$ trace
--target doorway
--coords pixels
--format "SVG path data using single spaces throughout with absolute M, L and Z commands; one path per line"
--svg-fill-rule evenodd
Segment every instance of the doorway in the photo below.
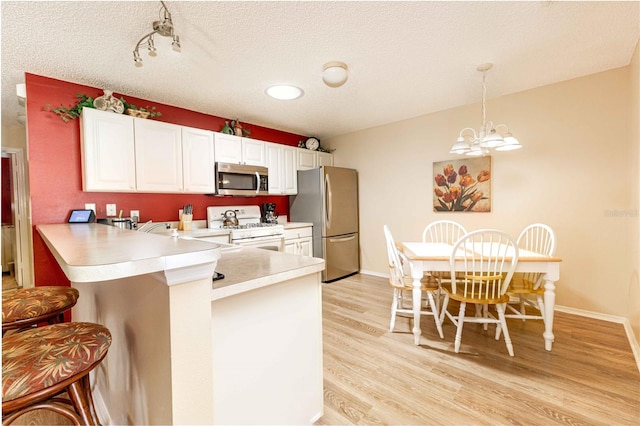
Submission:
M 32 272 L 30 226 L 28 210 L 28 194 L 26 182 L 25 160 L 23 150 L 19 148 L 2 147 L 2 208 L 1 212 L 2 226 L 2 266 L 3 290 L 26 287 L 33 287 Z

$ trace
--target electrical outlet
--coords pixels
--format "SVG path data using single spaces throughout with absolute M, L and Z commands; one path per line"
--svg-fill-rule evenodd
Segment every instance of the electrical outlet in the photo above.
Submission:
M 130 212 L 130 216 L 132 220 L 138 221 L 140 219 L 140 215 L 139 210 L 131 210 Z
M 95 215 L 96 211 L 96 204 L 94 203 L 85 203 L 85 209 L 88 210 L 93 210 Z
M 116 216 L 116 204 L 106 204 L 106 215 L 109 216 Z

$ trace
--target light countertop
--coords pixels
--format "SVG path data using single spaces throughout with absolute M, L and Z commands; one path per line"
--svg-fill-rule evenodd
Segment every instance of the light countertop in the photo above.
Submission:
M 109 280 L 215 262 L 220 256 L 220 248 L 209 243 L 193 240 L 168 237 L 167 236 L 121 229 L 116 227 L 93 223 L 95 224 L 62 224 L 38 225 L 37 229 L 69 280 L 73 282 L 92 282 Z
M 244 292 L 313 273 L 322 271 L 324 267 L 324 259 L 297 255 L 249 247 L 244 247 L 238 251 L 223 251 L 215 270 L 225 275 L 224 279 L 213 281 L 212 301 Z
M 126 230 L 102 224 L 54 224 L 37 226 L 38 231 L 70 281 L 79 283 L 104 281 L 216 262 L 215 270 L 225 275 L 224 279 L 213 282 L 211 296 L 215 300 L 324 270 L 324 259 L 246 247 L 235 250 L 220 250 L 224 245 L 184 238 L 176 238 L 164 235 Z M 197 230 L 205 233 L 211 230 Z

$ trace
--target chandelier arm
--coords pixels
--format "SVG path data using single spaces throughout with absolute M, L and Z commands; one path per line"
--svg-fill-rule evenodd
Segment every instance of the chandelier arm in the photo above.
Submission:
M 474 141 L 477 137 L 477 135 L 475 129 L 468 127 L 462 129 L 459 134 L 459 137 L 463 137 L 466 136 L 462 133 L 469 132 L 473 135 L 471 136 Z

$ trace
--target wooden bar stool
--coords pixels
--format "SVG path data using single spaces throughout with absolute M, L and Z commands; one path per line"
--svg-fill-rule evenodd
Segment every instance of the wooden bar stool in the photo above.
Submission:
M 45 409 L 53 411 L 64 416 L 76 424 L 93 425 L 99 423 L 94 407 L 89 378 L 89 373 L 98 366 L 106 354 L 111 343 L 111 334 L 107 328 L 98 324 L 82 322 L 71 322 L 35 328 L 17 333 L 11 333 L 2 338 L 2 405 L 3 425 L 10 424 L 22 415 L 37 409 Z M 65 390 L 69 399 L 59 397 Z
M 45 321 L 51 324 L 64 322 L 64 312 L 73 307 L 76 303 L 79 295 L 78 290 L 70 287 L 56 286 L 43 286 L 39 287 L 24 289 L 20 289 L 8 295 L 3 295 L 2 306 L 2 332 L 4 337 L 5 332 L 9 330 L 17 330 L 29 328 Z

